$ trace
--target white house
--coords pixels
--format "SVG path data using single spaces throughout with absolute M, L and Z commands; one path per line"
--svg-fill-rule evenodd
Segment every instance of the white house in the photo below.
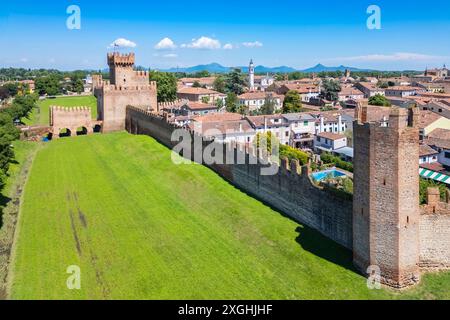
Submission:
M 339 134 L 331 133 L 327 132 L 324 132 L 317 134 L 315 139 L 314 142 L 314 148 L 318 151 L 334 151 L 342 148 L 347 147 L 347 137 L 343 135 Z
M 316 134 L 322 133 L 326 132 L 331 133 L 341 134 L 348 130 L 351 130 L 352 128 L 353 117 L 348 116 L 340 114 L 321 113 L 317 115 L 316 124 L 315 122 L 316 130 Z
M 438 161 L 439 152 L 434 149 L 431 147 L 425 144 L 421 144 L 419 150 L 419 164 L 430 164 L 437 163 Z
M 272 99 L 275 104 L 275 111 L 280 110 L 282 107 L 284 99 L 282 96 L 275 94 L 271 93 L 267 93 L 259 91 L 254 92 L 248 92 L 238 96 L 239 104 L 241 106 L 246 106 L 249 111 L 256 111 L 260 109 L 265 103 L 268 99 Z
M 405 97 L 414 96 L 417 94 L 418 88 L 409 86 L 393 86 L 395 87 L 390 87 L 385 89 L 385 95 L 388 96 L 399 97 L 403 98 Z
M 286 119 L 285 119 L 283 115 L 277 114 L 278 115 L 255 116 L 247 116 L 246 118 L 256 133 L 266 134 L 267 132 L 271 132 L 273 136 L 277 138 L 281 144 L 285 145 L 289 145 L 290 139 L 290 126 Z
M 314 137 L 316 130 L 316 118 L 307 113 L 294 113 L 282 115 L 290 127 L 290 139 L 289 146 L 299 149 L 312 149 L 314 144 Z

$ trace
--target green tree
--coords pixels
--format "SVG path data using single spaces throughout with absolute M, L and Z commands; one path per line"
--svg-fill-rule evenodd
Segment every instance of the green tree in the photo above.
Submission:
M 380 106 L 390 107 L 392 105 L 388 99 L 384 96 L 379 94 L 376 95 L 369 98 L 369 105 Z
M 201 101 L 203 102 L 201 103 L 208 104 L 210 103 L 210 97 L 206 96 L 205 96 L 203 97 L 202 97 Z
M 302 111 L 302 107 L 301 98 L 298 92 L 293 90 L 289 90 L 291 91 L 288 91 L 285 97 L 282 110 L 283 113 L 293 113 L 300 112 Z
M 193 74 L 194 79 L 195 78 L 199 78 L 210 77 L 211 75 L 209 71 L 205 70 L 201 71 L 200 71 Z
M 322 91 L 321 96 L 325 99 L 332 101 L 338 101 L 339 97 L 338 94 L 341 90 L 341 86 L 340 86 L 339 82 L 335 81 L 331 79 L 325 79 L 322 84 Z
M 225 106 L 224 105 L 223 99 L 217 98 L 215 102 L 215 106 L 216 106 L 220 109 L 221 109 Z
M 201 88 L 202 87 L 199 81 L 194 81 L 193 85 L 191 86 L 194 88 Z
M 226 75 L 225 86 L 226 92 L 231 93 L 233 93 L 237 95 L 241 95 L 245 90 L 247 83 L 245 76 L 242 72 L 241 69 L 236 68 Z
M 3 88 L 7 90 L 9 97 L 13 97 L 17 95 L 19 91 L 19 84 L 17 83 L 7 83 L 3 85 Z
M 84 84 L 81 78 L 76 77 L 71 80 L 71 90 L 72 92 L 76 92 L 79 94 L 83 92 L 84 90 Z
M 230 112 L 234 113 L 238 111 L 238 99 L 236 94 L 232 92 L 230 94 L 229 92 L 226 98 L 226 109 L 229 113 Z
M 214 80 L 213 87 L 214 90 L 222 93 L 226 93 L 226 80 L 224 76 L 220 75 Z
M 40 95 L 44 95 L 46 94 L 51 96 L 60 94 L 62 92 L 61 77 L 56 75 L 52 75 L 44 77 L 38 78 L 37 78 L 35 82 L 35 86 L 36 90 L 39 94 Z
M 177 96 L 177 78 L 171 73 L 161 72 L 155 71 L 150 74 L 150 81 L 156 81 L 157 85 L 157 94 L 159 102 L 170 102 L 176 100 Z
M 264 103 L 261 107 L 260 109 L 260 113 L 264 115 L 269 115 L 274 114 L 276 105 L 275 99 L 271 96 L 273 95 L 267 95 Z

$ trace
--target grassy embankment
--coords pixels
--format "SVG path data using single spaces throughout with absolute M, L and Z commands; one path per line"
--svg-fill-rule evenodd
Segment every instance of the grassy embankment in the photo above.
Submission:
M 149 137 L 119 133 L 107 135 L 94 135 L 54 141 L 46 145 L 37 155 L 24 194 L 11 288 L 11 297 L 15 299 L 286 299 L 384 299 L 395 298 L 416 299 L 421 298 L 450 299 L 450 273 L 427 275 L 419 287 L 399 294 L 384 290 L 367 290 L 365 279 L 353 271 L 351 253 L 314 231 L 288 219 L 230 185 L 210 170 L 200 165 L 175 166 L 170 159 L 170 151 Z M 81 268 L 81 290 L 67 290 L 67 266 L 76 265 Z

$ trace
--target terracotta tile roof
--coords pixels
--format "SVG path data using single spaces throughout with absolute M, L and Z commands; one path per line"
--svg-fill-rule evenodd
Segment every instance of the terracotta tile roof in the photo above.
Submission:
M 441 116 L 431 111 L 425 110 L 421 110 L 419 114 L 419 127 L 421 128 L 425 128 L 427 127 L 441 118 Z
M 319 92 L 319 90 L 318 86 L 310 84 L 284 84 L 283 86 L 290 90 L 296 91 L 301 94 L 305 94 L 311 92 L 315 92 L 315 93 Z
M 317 136 L 328 139 L 333 140 L 337 140 L 342 139 L 347 137 L 344 135 L 338 134 L 327 132 L 321 132 L 323 133 L 319 133 Z
M 423 97 L 440 98 L 446 99 L 450 98 L 450 94 L 440 93 L 439 93 L 422 92 L 418 94 Z
M 354 95 L 364 95 L 364 93 L 358 89 L 353 87 L 342 87 L 342 89 L 339 93 L 339 95 L 343 95 L 347 96 Z
M 194 110 L 203 110 L 218 109 L 218 107 L 210 104 L 206 104 L 198 102 L 188 102 L 186 105 L 189 109 Z
M 246 133 L 255 132 L 251 126 L 248 121 L 244 119 L 244 120 L 227 121 L 223 122 L 224 121 L 212 122 L 201 122 L 203 123 L 196 122 L 190 123 L 189 127 L 196 132 L 200 133 L 204 135 L 208 135 L 208 131 L 212 132 L 213 130 L 218 131 L 223 135 L 227 134 Z
M 263 128 L 265 125 L 267 119 L 267 126 L 270 127 L 275 127 L 286 126 L 285 119 L 282 114 L 277 114 L 273 115 L 255 116 L 247 116 L 246 118 L 253 127 L 258 128 Z M 276 120 L 275 119 L 280 121 L 277 123 L 273 123 L 272 120 Z
M 202 88 L 186 87 L 182 87 L 184 88 L 178 88 L 178 89 L 177 93 L 182 94 L 188 94 L 203 95 L 212 94 L 221 95 L 225 96 L 225 95 L 219 92 L 213 90 Z
M 217 77 L 211 77 L 195 78 L 191 78 L 188 77 L 184 78 L 180 78 L 179 81 L 185 84 L 187 83 L 191 83 L 198 82 L 201 84 L 206 85 L 212 85 L 214 82 L 216 78 Z
M 440 153 L 426 144 L 421 144 L 419 147 L 419 156 L 421 157 L 426 156 L 439 154 Z
M 373 91 L 385 91 L 385 89 L 379 88 L 376 84 L 369 82 L 359 82 L 359 86 L 360 85 L 368 90 Z
M 270 94 L 266 92 L 258 91 L 254 91 L 252 92 L 248 92 L 238 96 L 239 99 L 245 100 L 249 100 L 264 99 L 268 96 L 271 95 L 274 99 L 278 98 L 279 99 L 283 99 L 284 97 L 280 95 L 274 94 Z
M 385 89 L 386 91 L 390 90 L 395 91 L 416 91 L 421 90 L 423 89 L 411 86 L 394 86 Z
M 433 171 L 442 173 L 446 173 L 446 170 L 442 164 L 435 162 L 437 163 L 430 163 L 432 164 L 426 163 L 420 164 L 420 167 L 425 169 Z
M 200 116 L 193 118 L 196 122 L 204 122 L 202 123 L 209 122 L 216 122 L 223 121 L 221 122 L 231 121 L 235 121 L 243 119 L 242 115 L 235 113 L 230 113 L 226 112 L 224 113 L 216 113 Z
M 429 138 L 441 139 L 450 141 L 450 130 L 444 129 L 439 128 L 434 130 L 430 133 L 428 135 Z

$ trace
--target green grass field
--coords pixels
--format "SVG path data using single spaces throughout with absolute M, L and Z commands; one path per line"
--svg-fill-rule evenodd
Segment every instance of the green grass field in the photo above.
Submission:
M 49 107 L 54 105 L 58 106 L 69 107 L 84 106 L 91 107 L 92 111 L 92 116 L 95 120 L 97 116 L 97 102 L 95 96 L 77 96 L 73 97 L 60 97 L 53 99 L 48 99 L 38 102 L 38 108 L 34 109 L 29 118 L 22 121 L 27 125 L 49 125 Z
M 352 271 L 351 253 L 315 232 L 292 221 L 233 187 L 210 170 L 200 165 L 175 166 L 170 159 L 170 151 L 149 137 L 119 133 L 107 135 L 97 135 L 63 139 L 49 143 L 38 152 L 26 187 L 19 225 L 10 290 L 11 299 L 371 299 L 408 298 L 450 299 L 450 273 L 427 275 L 419 287 L 401 294 L 385 290 L 367 290 L 365 278 Z M 81 290 L 67 290 L 67 266 L 76 265 L 81 268 Z

